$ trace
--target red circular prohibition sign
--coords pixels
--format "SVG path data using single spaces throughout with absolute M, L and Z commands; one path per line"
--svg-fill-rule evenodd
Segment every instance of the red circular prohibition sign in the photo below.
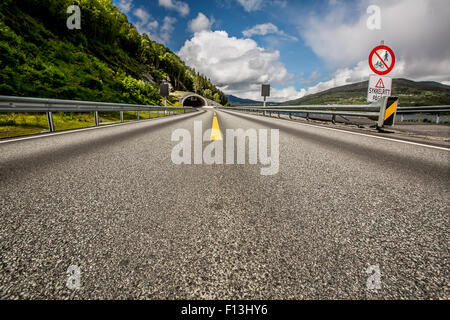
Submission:
M 372 51 L 369 56 L 369 65 L 372 71 L 377 74 L 380 75 L 385 75 L 389 73 L 393 70 L 395 63 L 395 55 L 392 49 L 386 46 L 382 45 L 375 47 Z M 375 68 L 372 61 L 374 55 L 377 55 L 381 62 L 386 66 L 387 70 L 383 71 L 380 71 Z M 391 59 L 391 64 L 388 66 L 379 55 L 379 54 L 376 52 L 380 50 L 385 50 L 390 53 Z

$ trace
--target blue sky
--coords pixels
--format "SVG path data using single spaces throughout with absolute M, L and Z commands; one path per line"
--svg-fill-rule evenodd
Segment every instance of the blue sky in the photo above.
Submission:
M 112 0 L 141 32 L 146 32 L 153 40 L 163 43 L 182 58 L 189 65 L 207 76 L 226 93 L 245 98 L 259 99 L 259 87 L 262 82 L 270 82 L 273 88 L 271 100 L 282 101 L 296 98 L 340 85 L 367 80 L 370 74 L 367 59 L 371 49 L 383 40 L 395 50 L 398 63 L 392 74 L 393 77 L 404 77 L 415 80 L 432 80 L 450 84 L 450 39 L 448 33 L 450 11 L 447 0 L 304 0 L 225 0 L 195 1 L 173 0 Z M 367 11 L 372 4 L 379 8 L 379 29 L 369 29 L 366 22 L 373 15 Z

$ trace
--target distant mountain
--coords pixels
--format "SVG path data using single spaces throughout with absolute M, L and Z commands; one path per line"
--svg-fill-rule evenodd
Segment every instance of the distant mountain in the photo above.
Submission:
M 417 82 L 401 78 L 393 80 L 392 96 L 399 96 L 399 102 L 401 106 L 416 106 L 439 105 L 450 105 L 450 87 L 437 82 L 429 81 Z M 358 83 L 337 87 L 314 94 L 309 95 L 299 99 L 288 101 L 280 105 L 307 105 L 346 104 L 366 104 L 368 81 L 364 81 Z
M 262 106 L 263 104 L 263 102 L 261 101 L 257 101 L 249 99 L 245 99 L 237 97 L 233 95 L 227 95 L 226 98 L 227 98 L 229 103 L 233 106 Z M 271 105 L 279 105 L 279 103 L 273 102 L 267 102 L 266 106 Z
M 228 95 L 226 96 L 227 98 L 229 103 L 234 106 L 235 105 L 254 105 L 254 106 L 258 105 L 262 105 L 262 102 L 253 100 L 240 98 L 233 95 Z

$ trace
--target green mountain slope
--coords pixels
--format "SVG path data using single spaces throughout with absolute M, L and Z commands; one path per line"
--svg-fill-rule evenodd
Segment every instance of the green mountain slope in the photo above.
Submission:
M 440 83 L 428 81 L 426 82 L 417 82 L 405 79 L 393 79 L 392 96 L 399 96 L 399 102 L 401 106 L 416 106 L 439 105 L 450 105 L 450 87 Z M 317 105 L 336 104 L 366 104 L 368 81 L 337 87 L 318 93 L 309 95 L 299 99 L 285 102 L 281 105 Z
M 178 56 L 162 45 L 150 40 L 147 35 L 140 35 L 134 26 L 129 23 L 126 16 L 108 0 L 1 0 L 0 5 L 0 95 L 8 95 L 145 104 L 160 104 L 159 83 L 167 79 L 175 90 L 194 91 L 223 104 L 227 102 L 225 95 L 206 78 L 185 65 Z M 69 30 L 66 26 L 66 21 L 69 16 L 66 12 L 67 8 L 75 3 L 81 7 L 81 30 Z

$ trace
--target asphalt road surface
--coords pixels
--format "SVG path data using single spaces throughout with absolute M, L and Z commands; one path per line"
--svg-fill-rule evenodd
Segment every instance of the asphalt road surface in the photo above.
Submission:
M 171 162 L 172 132 L 182 127 L 193 133 L 194 121 L 203 121 L 203 129 L 211 129 L 213 110 L 203 110 L 195 113 L 4 143 L 0 143 L 0 298 L 175 299 L 391 299 L 396 298 L 449 299 L 449 154 L 448 150 L 306 125 L 284 120 L 217 111 L 218 124 L 225 140 L 225 130 L 235 128 L 280 129 L 280 165 L 278 174 L 266 177 L 260 174 L 261 165 L 176 165 Z M 79 289 L 69 289 L 67 268 L 75 264 L 81 271 Z M 368 286 L 376 278 L 366 272 L 371 265 L 380 270 L 379 289 Z

